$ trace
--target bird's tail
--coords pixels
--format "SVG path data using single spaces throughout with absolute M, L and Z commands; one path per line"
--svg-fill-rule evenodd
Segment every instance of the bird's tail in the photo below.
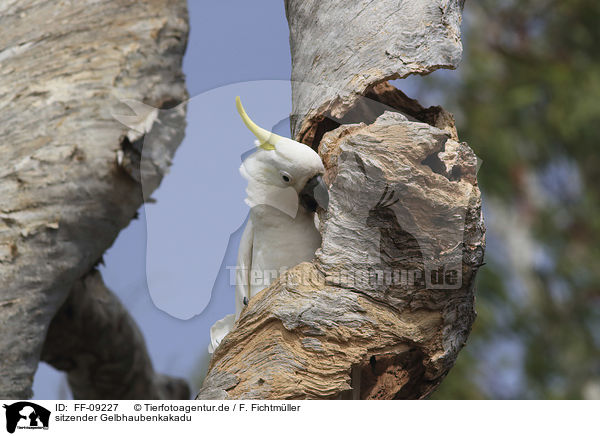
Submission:
M 226 316 L 222 319 L 218 321 L 211 327 L 210 332 L 210 343 L 208 347 L 208 352 L 212 354 L 226 335 L 232 330 L 235 322 L 235 314 L 231 314 Z

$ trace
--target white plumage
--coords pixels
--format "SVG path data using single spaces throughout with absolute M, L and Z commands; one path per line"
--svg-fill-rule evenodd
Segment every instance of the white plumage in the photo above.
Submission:
M 246 203 L 251 207 L 249 219 L 243 233 L 238 252 L 235 295 L 236 313 L 219 320 L 212 326 L 209 352 L 213 352 L 225 336 L 232 328 L 245 306 L 244 301 L 250 299 L 273 282 L 283 271 L 302 262 L 311 260 L 321 243 L 321 237 L 315 225 L 315 211 L 318 205 L 326 210 L 328 202 L 327 189 L 321 177 L 324 172 L 323 164 L 317 153 L 305 144 L 272 133 L 259 127 L 250 120 L 237 97 L 236 104 L 243 121 L 256 136 L 258 149 L 243 161 L 239 171 L 248 182 Z

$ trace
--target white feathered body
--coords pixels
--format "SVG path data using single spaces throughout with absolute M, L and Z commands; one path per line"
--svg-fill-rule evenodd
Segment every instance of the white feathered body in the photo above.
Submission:
M 230 332 L 245 306 L 244 299 L 249 300 L 276 280 L 282 272 L 302 262 L 312 260 L 316 250 L 321 246 L 321 236 L 315 225 L 315 214 L 307 211 L 300 207 L 296 216 L 292 217 L 279 209 L 266 205 L 256 205 L 251 209 L 249 218 L 242 235 L 238 252 L 235 292 L 236 313 L 229 315 L 218 321 L 211 327 L 211 343 L 208 350 L 212 354 L 223 338 Z
M 242 311 L 244 296 L 248 300 L 267 287 L 284 271 L 304 261 L 310 261 L 321 244 L 321 236 L 316 227 L 314 214 L 299 207 L 297 215 L 293 218 L 280 210 L 267 205 L 259 205 L 252 208 L 249 220 L 246 226 L 238 255 L 238 274 L 236 286 L 236 319 Z
M 321 236 L 315 225 L 315 203 L 307 206 L 306 191 L 317 193 L 313 188 L 318 184 L 321 188 L 321 197 L 313 200 L 326 209 L 327 198 L 326 189 L 320 176 L 324 173 L 324 166 L 318 154 L 307 145 L 271 133 L 259 127 L 250 120 L 237 98 L 236 103 L 243 121 L 257 137 L 257 150 L 245 159 L 240 168 L 241 175 L 248 181 L 246 202 L 251 209 L 249 218 L 242 236 L 238 252 L 235 298 L 236 312 L 216 322 L 211 329 L 211 343 L 208 350 L 212 353 L 229 332 L 245 307 L 245 302 L 267 287 L 284 271 L 302 262 L 312 260 L 321 243 Z

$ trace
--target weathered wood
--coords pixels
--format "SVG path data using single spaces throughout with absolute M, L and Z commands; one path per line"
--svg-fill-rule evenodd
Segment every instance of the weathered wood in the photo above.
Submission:
M 315 132 L 311 132 L 324 117 L 339 119 L 374 85 L 392 79 L 403 78 L 411 74 L 427 74 L 439 68 L 457 68 L 462 52 L 460 33 L 461 12 L 465 0 L 430 0 L 420 1 L 364 0 L 349 2 L 333 0 L 286 0 L 286 14 L 289 22 L 292 59 L 292 132 L 295 137 L 312 144 Z
M 186 2 L 182 0 L 110 0 L 70 2 L 39 0 L 0 1 L 0 347 L 0 397 L 22 398 L 31 396 L 31 386 L 49 323 L 78 279 L 88 272 L 134 215 L 142 202 L 142 187 L 117 161 L 139 162 L 141 135 L 131 131 L 112 117 L 114 113 L 131 113 L 120 99 L 142 101 L 156 108 L 173 107 L 187 98 L 181 63 L 186 44 L 188 28 Z M 167 169 L 169 160 L 181 140 L 185 123 L 185 105 L 164 112 L 146 124 L 154 139 L 146 142 L 143 153 L 152 163 L 154 186 L 144 186 L 145 193 L 151 192 Z M 169 118 L 164 128 L 160 116 Z
M 476 157 L 468 147 L 451 139 L 445 131 L 394 112 L 385 112 L 371 125 L 345 125 L 325 135 L 320 146 L 330 182 L 330 210 L 321 216 L 323 243 L 314 263 L 305 263 L 288 271 L 284 277 L 250 301 L 236 328 L 222 343 L 215 353 L 207 381 L 211 383 L 210 394 L 236 398 L 336 398 L 352 389 L 350 375 L 353 369 L 360 371 L 360 397 L 371 399 L 422 398 L 431 393 L 451 367 L 470 330 L 474 318 L 473 301 L 473 277 L 482 260 L 484 243 L 479 192 L 475 183 Z M 432 154 L 439 156 L 443 169 L 438 171 L 423 163 Z M 221 390 L 215 389 L 215 378 L 229 381 Z
M 276 399 L 339 398 L 388 399 L 428 397 L 450 369 L 469 332 L 474 319 L 474 276 L 483 258 L 485 243 L 480 194 L 476 182 L 477 158 L 467 144 L 459 143 L 452 116 L 440 107 L 425 108 L 385 82 L 389 79 L 428 73 L 439 67 L 455 68 L 461 54 L 459 27 L 462 1 L 433 0 L 420 2 L 370 1 L 355 2 L 286 0 L 292 54 L 293 104 L 292 127 L 295 138 L 317 148 L 323 159 L 330 188 L 330 207 L 320 218 L 323 241 L 314 261 L 293 267 L 250 301 L 234 328 L 215 351 L 199 398 L 261 398 Z

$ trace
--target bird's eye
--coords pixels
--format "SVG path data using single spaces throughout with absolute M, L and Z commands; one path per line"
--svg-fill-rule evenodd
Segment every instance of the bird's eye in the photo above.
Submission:
M 285 183 L 289 183 L 291 180 L 291 176 L 287 173 L 282 171 L 280 174 L 282 179 Z

